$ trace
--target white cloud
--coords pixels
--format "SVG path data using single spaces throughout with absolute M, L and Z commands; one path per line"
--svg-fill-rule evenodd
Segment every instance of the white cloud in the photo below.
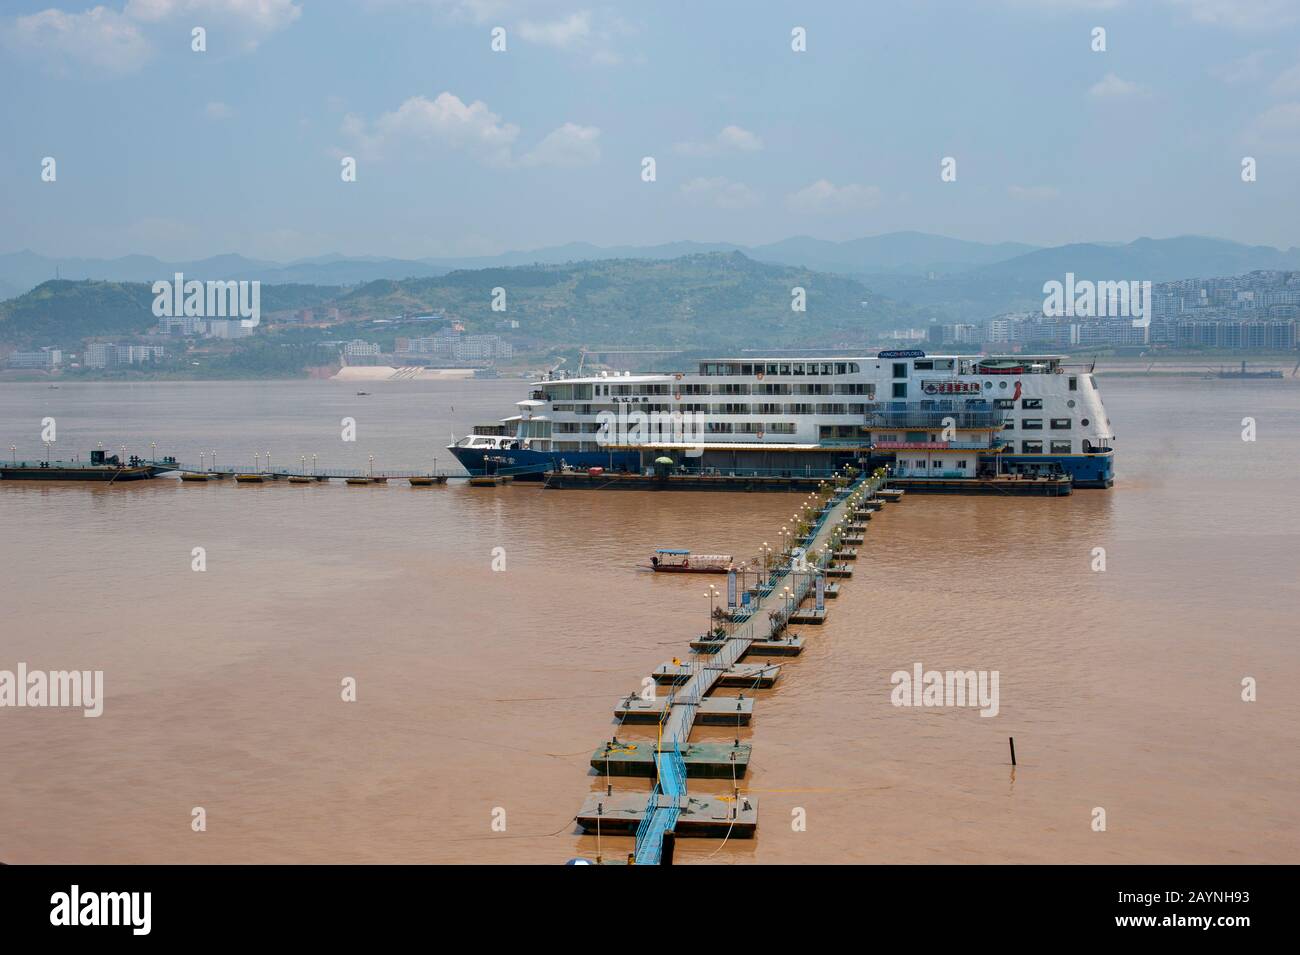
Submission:
M 1246 139 L 1254 147 L 1261 147 L 1290 154 L 1300 153 L 1300 102 L 1289 102 L 1274 106 L 1257 116 L 1248 130 Z
M 408 98 L 396 110 L 383 114 L 370 124 L 352 113 L 345 117 L 342 131 L 358 145 L 363 156 L 380 159 L 396 145 L 431 144 L 469 152 L 493 164 L 504 165 L 509 163 L 513 144 L 520 131 L 516 125 L 505 123 L 480 100 L 467 104 L 450 92 L 442 92 L 433 101 L 421 95 Z
M 1264 62 L 1272 54 L 1269 50 L 1259 50 L 1227 63 L 1211 67 L 1210 74 L 1228 85 L 1239 85 L 1257 81 L 1262 78 Z
M 1023 201 L 1045 201 L 1059 198 L 1060 192 L 1057 187 L 1045 185 L 1024 186 L 1020 185 L 1010 185 L 1007 190 L 1010 198 Z
M 208 118 L 215 120 L 222 120 L 230 118 L 234 115 L 233 110 L 225 103 L 218 101 L 208 102 L 205 108 L 205 112 Z
M 1134 82 L 1122 79 L 1114 73 L 1107 73 L 1103 78 L 1092 86 L 1088 92 L 1093 99 L 1113 99 L 1130 98 L 1142 95 L 1146 92 L 1143 87 Z
M 187 20 L 187 25 L 204 26 L 208 31 L 209 51 L 213 51 L 220 34 L 225 33 L 244 51 L 254 50 L 271 35 L 289 26 L 301 17 L 302 9 L 295 0 L 127 0 L 125 14 L 144 23 L 161 23 Z
M 820 215 L 862 211 L 878 205 L 881 194 L 878 187 L 853 184 L 838 186 L 825 179 L 821 179 L 789 195 L 786 200 L 789 208 L 796 212 Z
M 684 156 L 708 157 L 730 152 L 754 152 L 763 149 L 763 143 L 757 135 L 736 125 L 727 125 L 711 140 L 699 143 L 687 142 L 678 143 L 673 147 L 677 153 Z
M 527 166 L 580 167 L 597 164 L 601 157 L 599 138 L 600 130 L 595 127 L 587 127 L 571 123 L 565 123 L 542 139 L 536 147 L 522 157 L 519 164 Z
M 586 11 L 581 11 L 559 20 L 547 21 L 537 21 L 525 20 L 520 22 L 518 28 L 520 35 L 527 41 L 562 49 L 571 49 L 589 39 L 592 33 L 591 14 Z
M 1300 9 L 1294 0 L 1163 0 L 1164 5 L 1173 9 L 1195 22 L 1246 31 L 1275 28 L 1300 19 Z M 1072 13 L 1078 11 L 1106 11 L 1146 5 L 1150 0 L 1048 0 L 1003 0 L 1010 5 L 1033 11 Z
M 1248 31 L 1276 28 L 1300 19 L 1300 10 L 1294 0 L 1164 0 L 1170 5 L 1185 12 L 1194 22 Z
M 302 8 L 293 0 L 128 0 L 121 11 L 102 5 L 76 14 L 52 7 L 34 14 L 17 17 L 3 28 L 11 46 L 38 56 L 56 56 L 116 72 L 126 72 L 140 68 L 153 51 L 146 29 L 185 17 L 196 25 L 225 30 L 239 48 L 254 50 L 264 38 L 298 20 Z
M 81 13 L 69 13 L 53 8 L 17 18 L 4 30 L 10 45 L 23 51 L 42 56 L 56 56 L 87 63 L 95 67 L 117 72 L 126 72 L 137 69 L 148 59 L 150 52 L 149 44 L 136 24 L 120 13 L 102 6 L 97 6 Z
M 1300 95 L 1300 63 L 1285 70 L 1276 77 L 1270 87 L 1271 92 L 1279 96 L 1295 96 Z
M 684 183 L 679 189 L 680 195 L 694 202 L 711 205 L 721 209 L 738 210 L 751 207 L 759 203 L 760 197 L 747 185 L 721 177 L 709 178 L 699 177 Z
M 424 96 L 410 97 L 395 110 L 382 114 L 371 123 L 352 113 L 343 118 L 342 133 L 361 155 L 373 159 L 381 159 L 397 151 L 417 147 L 431 147 L 463 152 L 493 166 L 541 166 L 574 167 L 592 165 L 601 159 L 598 128 L 567 122 L 544 137 L 531 151 L 517 158 L 514 151 L 521 131 L 517 125 L 506 122 L 482 101 L 466 103 L 450 92 L 442 92 L 433 101 Z

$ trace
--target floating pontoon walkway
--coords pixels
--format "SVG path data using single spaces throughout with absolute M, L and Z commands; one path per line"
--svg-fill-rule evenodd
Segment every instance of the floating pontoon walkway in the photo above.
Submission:
M 805 550 L 791 552 L 789 561 L 747 592 L 752 599 L 720 615 L 718 628 L 692 641 L 690 659 L 662 664 L 651 674 L 655 684 L 671 687 L 670 695 L 648 699 L 634 693 L 616 702 L 614 711 L 620 722 L 657 724 L 655 741 L 628 741 L 615 736 L 593 751 L 589 765 L 608 782 L 603 790 L 589 795 L 575 819 L 582 829 L 598 834 L 636 832 L 635 847 L 627 861 L 641 865 L 670 861 L 674 835 L 752 837 L 757 825 L 757 800 L 739 789 L 750 763 L 752 746 L 739 740 L 691 742 L 694 725 L 747 726 L 752 720 L 755 699 L 744 692 L 735 697 L 714 695 L 715 690 L 729 686 L 756 689 L 777 684 L 782 665 L 747 661 L 757 656 L 797 656 L 804 648 L 804 637 L 787 631 L 791 622 L 821 623 L 827 615 L 824 607 L 802 607 L 820 582 L 824 598 L 829 574 L 851 575 L 850 561 L 859 555 L 843 541 L 849 527 L 861 524 L 861 516 L 878 507 L 886 478 L 880 473 L 831 488 L 819 508 L 809 507 L 795 537 Z M 690 796 L 687 791 L 688 778 L 732 779 L 731 793 L 726 796 Z M 615 792 L 609 779 L 638 776 L 657 780 L 649 796 Z M 764 599 L 779 602 L 776 610 L 763 607 Z M 759 610 L 769 610 L 760 621 Z

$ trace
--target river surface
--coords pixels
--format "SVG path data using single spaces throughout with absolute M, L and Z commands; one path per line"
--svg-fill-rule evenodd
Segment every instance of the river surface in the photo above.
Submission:
M 548 491 L 525 485 L 499 488 L 314 485 L 188 485 L 164 479 L 114 487 L 0 482 L 0 669 L 103 670 L 104 712 L 92 720 L 74 709 L 0 708 L 0 862 L 554 862 L 598 851 L 570 822 L 586 794 L 604 786 L 587 762 L 603 739 L 649 737 L 649 731 L 615 726 L 611 707 L 707 624 L 706 579 L 657 576 L 635 569 L 657 545 L 748 556 L 777 539 L 798 495 Z M 760 801 L 759 837 L 680 841 L 679 863 L 903 862 L 1300 862 L 1300 626 L 1300 382 L 1101 379 L 1117 439 L 1117 486 L 1058 499 L 909 496 L 872 521 L 857 569 L 822 627 L 802 627 L 809 647 L 757 701 L 754 723 L 739 734 L 755 748 L 745 788 Z M 0 384 L 0 447 L 39 458 L 43 417 L 57 420 L 56 456 L 117 448 L 244 465 L 269 450 L 276 467 L 312 456 L 334 468 L 450 468 L 449 437 L 508 414 L 527 389 L 522 381 L 367 382 L 368 396 L 339 381 L 291 382 Z M 999 710 L 892 706 L 891 673 L 923 669 L 998 671 Z M 632 840 L 605 836 L 599 850 L 618 858 Z M 729 782 L 690 781 L 697 791 L 727 792 Z M 730 740 L 735 731 L 703 729 L 692 738 Z M 341 441 L 344 417 L 356 419 L 356 442 Z M 649 790 L 646 780 L 615 780 L 616 789 Z M 1245 417 L 1255 419 L 1256 441 L 1241 440 Z M 345 679 L 356 680 L 356 702 L 342 700 Z M 1242 701 L 1246 679 L 1256 681 L 1257 701 Z M 202 807 L 207 831 L 193 831 L 194 809 Z

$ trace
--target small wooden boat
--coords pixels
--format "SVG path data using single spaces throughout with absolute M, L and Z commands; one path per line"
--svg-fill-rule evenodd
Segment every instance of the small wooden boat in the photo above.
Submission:
M 689 550 L 662 548 L 656 550 L 650 559 L 650 568 L 656 572 L 679 573 L 711 573 L 716 574 L 727 573 L 733 566 L 732 556 L 723 554 L 709 554 L 693 555 Z

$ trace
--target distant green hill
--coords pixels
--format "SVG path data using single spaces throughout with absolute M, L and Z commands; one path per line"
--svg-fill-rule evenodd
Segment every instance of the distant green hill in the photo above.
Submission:
M 144 334 L 158 323 L 151 309 L 154 297 L 149 283 L 131 283 L 85 280 L 51 280 L 16 298 L 0 303 L 0 345 L 24 348 L 52 345 L 75 350 L 88 338 L 124 338 Z M 261 287 L 261 307 L 263 312 L 315 306 L 335 298 L 341 291 L 338 287 L 291 285 L 265 286 Z
M 738 252 L 713 252 L 666 260 L 623 259 L 457 271 L 438 277 L 372 281 L 350 289 L 307 285 L 262 285 L 262 312 L 333 304 L 351 318 L 381 318 L 432 310 L 463 322 L 470 332 L 493 332 L 503 320 L 520 323 L 506 335 L 523 347 L 556 348 L 580 344 L 739 349 L 745 347 L 809 347 L 862 342 L 872 330 L 927 321 L 929 314 L 877 296 L 855 279 L 798 268 L 757 262 Z M 142 334 L 157 322 L 151 311 L 153 297 L 147 284 L 94 281 L 51 281 L 0 305 L 0 343 L 23 348 L 50 344 L 72 349 L 89 337 L 121 337 Z M 793 288 L 806 289 L 807 311 L 791 310 Z M 504 288 L 506 310 L 492 311 L 493 291 Z
M 856 280 L 805 269 L 757 262 L 738 252 L 715 252 L 665 260 L 623 259 L 452 272 L 442 277 L 373 282 L 358 286 L 336 302 L 344 311 L 385 315 L 429 308 L 464 321 L 469 331 L 492 331 L 501 320 L 519 321 L 518 335 L 552 344 L 637 345 L 716 348 L 813 346 L 863 340 L 869 331 L 924 319 L 910 307 L 878 297 Z M 806 289 L 807 311 L 791 310 L 793 288 Z M 492 311 L 493 289 L 504 288 L 506 311 Z

